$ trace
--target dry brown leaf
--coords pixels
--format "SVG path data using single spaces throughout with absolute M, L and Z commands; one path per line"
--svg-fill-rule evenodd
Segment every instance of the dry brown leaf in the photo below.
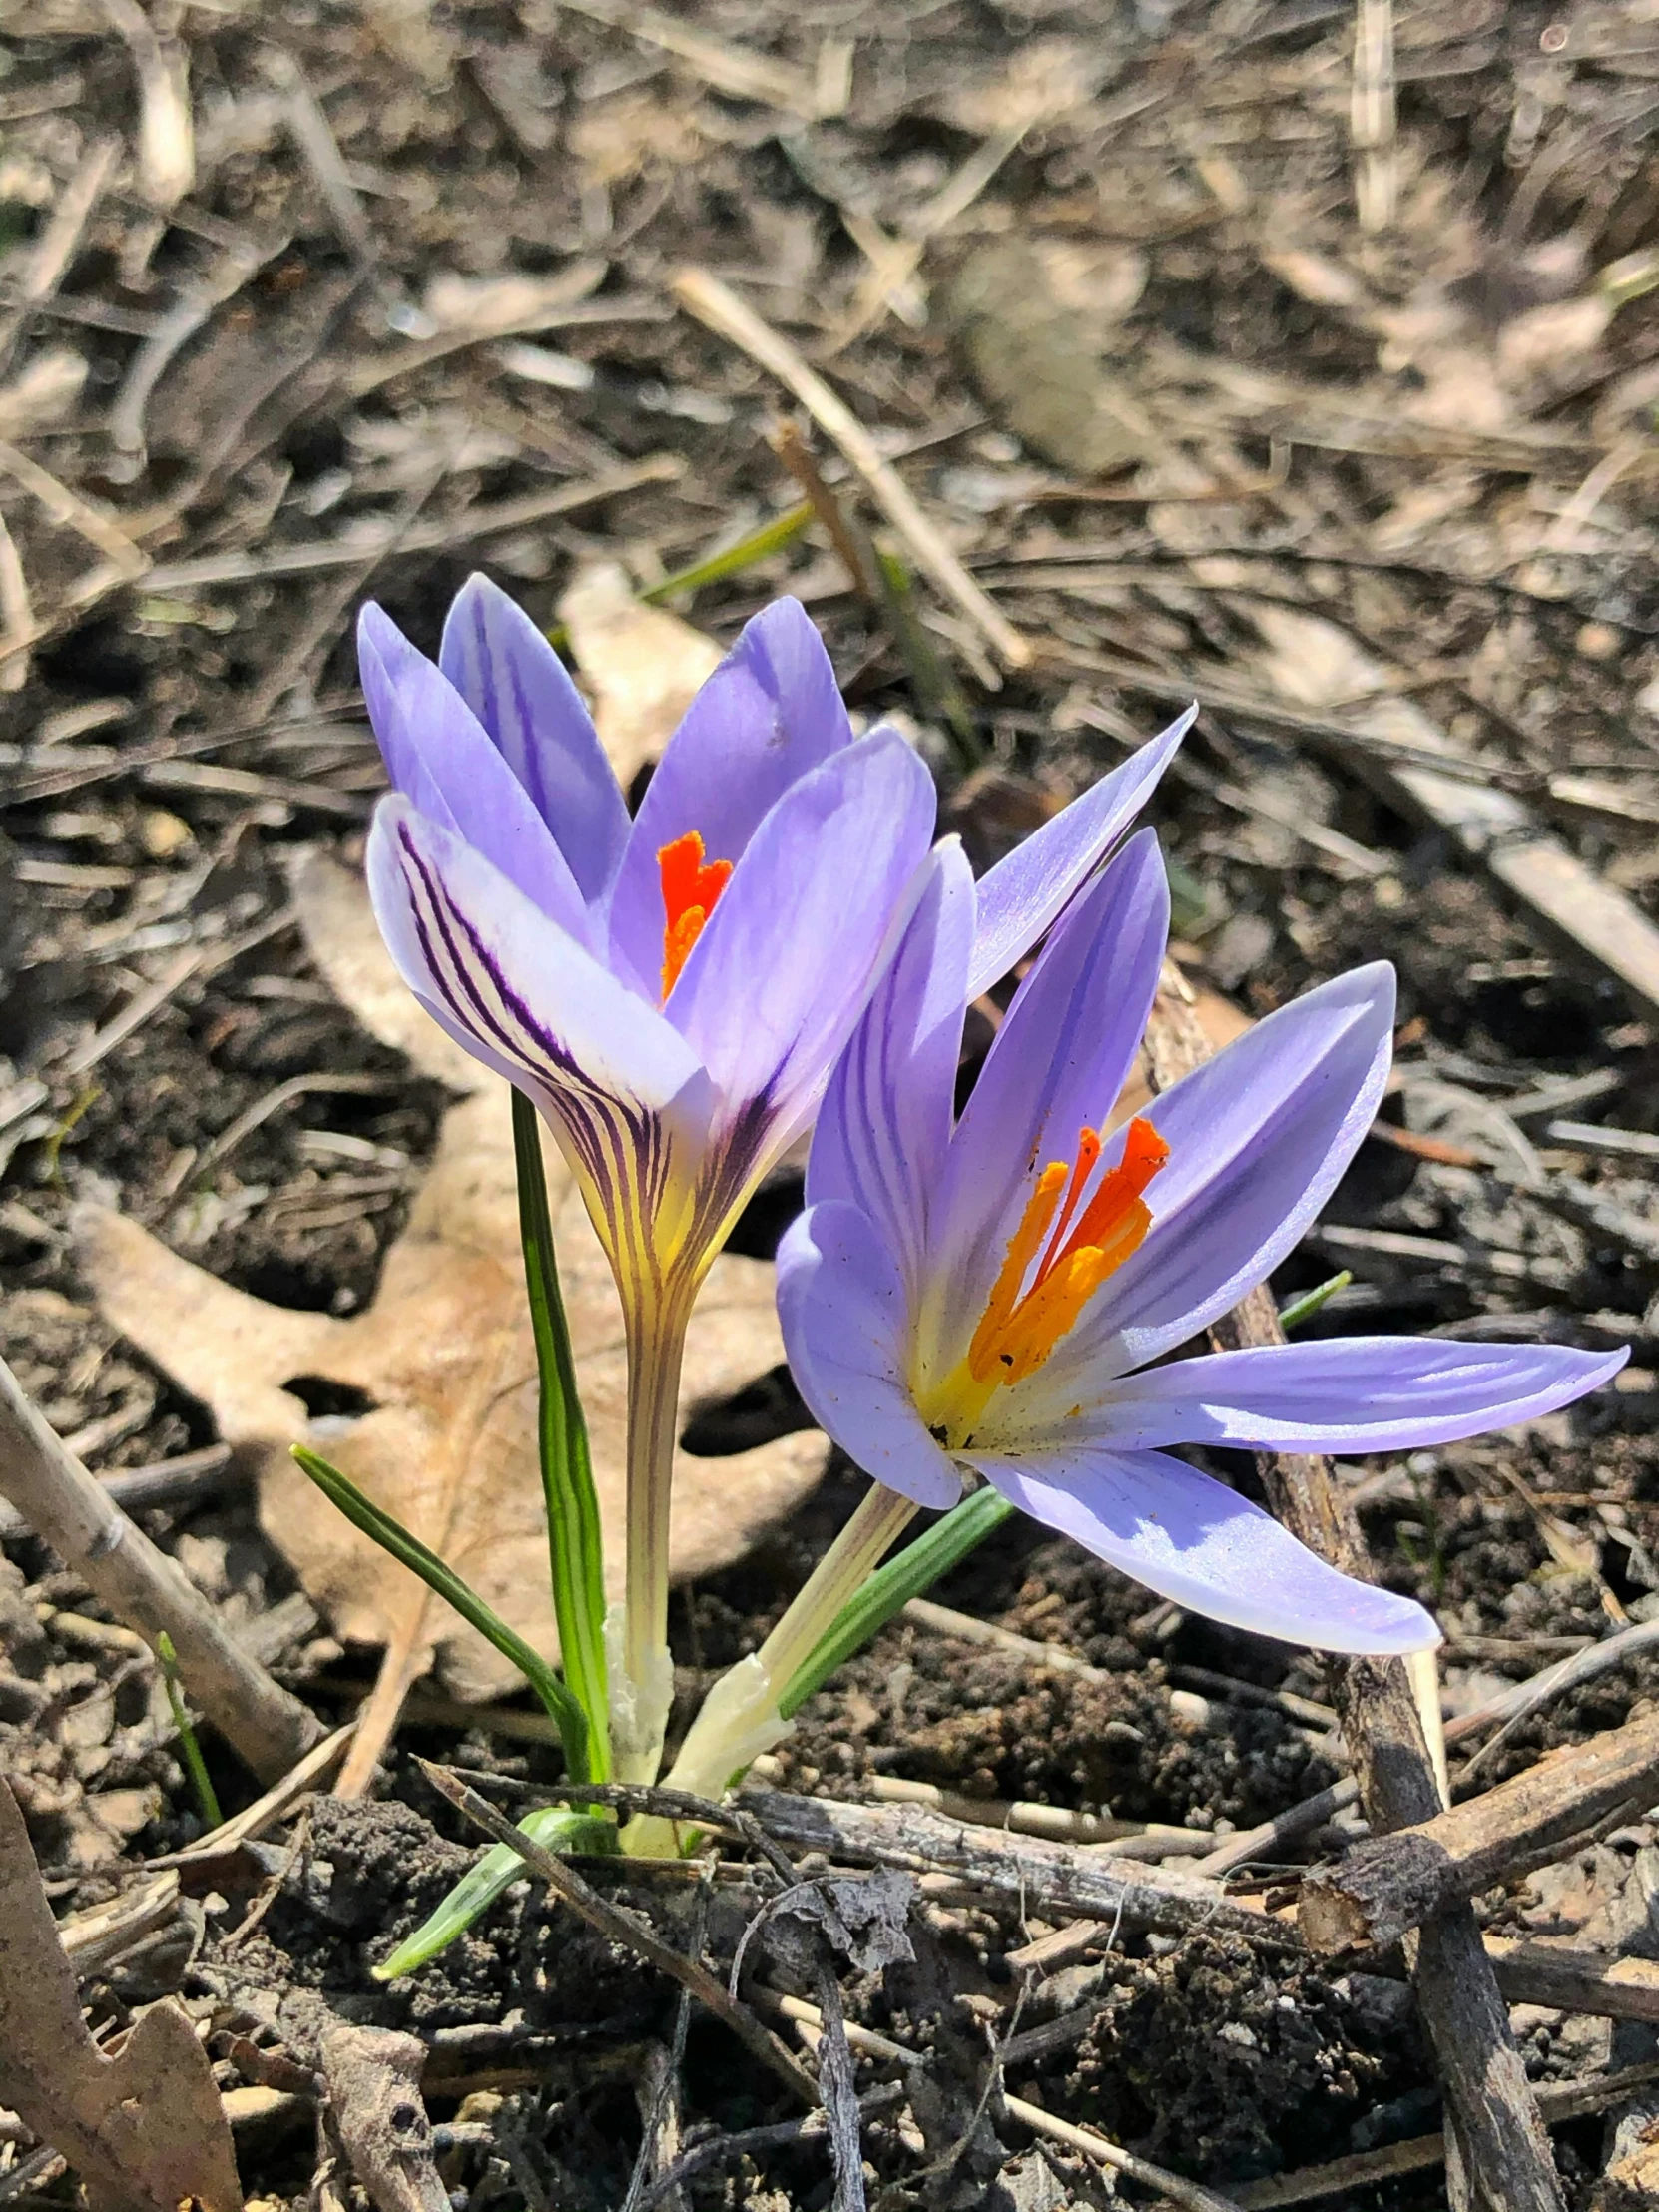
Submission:
M 92 2212 L 241 2212 L 242 2198 L 230 2132 L 208 2057 L 183 2009 L 169 1998 L 139 2014 L 118 2057 L 108 2058 L 97 2047 L 82 2017 L 76 1980 L 41 1884 L 21 1814 L 9 1789 L 0 1785 L 0 2102 L 15 2109 L 31 2129 L 60 2152 L 81 2177 Z
M 558 610 L 591 697 L 596 728 L 611 764 L 626 792 L 642 767 L 657 758 L 696 693 L 723 658 L 720 647 L 676 616 L 637 601 L 625 572 L 615 563 L 598 563 L 584 569 L 560 601 Z
M 213 1411 L 221 1431 L 258 1469 L 261 1521 L 342 1638 L 389 1645 L 410 1679 L 433 1660 L 452 1693 L 476 1701 L 519 1685 L 505 1660 L 325 1502 L 290 1461 L 288 1444 L 308 1441 L 454 1565 L 500 1615 L 543 1652 L 556 1650 L 536 1449 L 536 1369 L 524 1294 L 507 1087 L 451 1045 L 408 994 L 385 954 L 360 880 L 330 859 L 312 854 L 293 871 L 296 901 L 319 969 L 373 1033 L 467 1096 L 447 1113 L 432 1167 L 386 1260 L 373 1306 L 349 1321 L 279 1308 L 225 1286 L 118 1213 L 90 1208 L 81 1215 L 82 1252 L 107 1317 Z M 588 1419 L 611 1591 L 620 1596 L 624 1528 L 626 1365 L 621 1310 L 608 1265 L 562 1159 L 548 1147 L 547 1166 L 563 1290 Z M 828 1446 L 813 1432 L 792 1434 L 726 1458 L 676 1454 L 671 1572 L 681 1582 L 738 1559 L 820 1480 Z M 681 1412 L 734 1393 L 783 1361 L 770 1264 L 725 1254 L 713 1266 L 688 1333 Z M 366 1395 L 373 1410 L 311 1418 L 287 1383 L 307 1377 Z

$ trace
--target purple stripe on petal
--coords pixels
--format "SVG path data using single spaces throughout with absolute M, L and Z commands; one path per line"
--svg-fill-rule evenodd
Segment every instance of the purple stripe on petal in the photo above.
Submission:
M 625 801 L 580 695 L 554 649 L 518 605 L 483 575 L 474 574 L 455 597 L 445 623 L 439 663 L 442 672 L 481 722 L 558 842 L 582 895 L 591 903 L 604 894 L 619 863 L 631 828 Z
M 943 1510 L 958 1501 L 963 1486 L 952 1461 L 929 1434 L 916 1408 L 906 1378 L 907 1299 L 897 1261 L 873 1224 L 852 1206 L 835 1203 L 813 1207 L 792 1224 L 778 1250 L 778 1311 L 793 1375 L 814 1417 L 871 1477 L 926 1507 Z
M 1388 1073 L 1394 996 L 1392 970 L 1381 962 L 1340 976 L 1271 1015 L 1144 1109 L 1171 1147 L 1170 1158 L 1146 1194 L 1154 1223 L 1142 1246 L 1107 1280 L 1072 1331 L 1020 1391 L 1030 1415 L 1101 1393 L 1099 1383 L 1181 1345 L 1266 1277 L 1312 1225 L 1371 1124 Z
M 919 1280 L 927 1195 L 943 1162 L 950 1139 L 965 1003 L 965 975 L 975 918 L 972 874 L 957 838 L 943 840 L 929 860 L 924 890 L 899 947 L 837 1064 L 815 1127 L 807 1181 L 808 1203 L 838 1201 L 852 1204 L 881 1225 L 912 1288 Z
M 1084 1406 L 1079 1425 L 1115 1447 L 1135 1448 L 1185 1442 L 1350 1453 L 1427 1447 L 1536 1417 L 1573 1401 L 1611 1379 L 1626 1364 L 1628 1349 L 1599 1355 L 1555 1346 L 1500 1346 L 1425 1339 L 1355 1337 L 1199 1357 L 1120 1379 Z
M 1087 791 L 988 871 L 979 884 L 979 923 L 967 989 L 970 1000 L 1004 975 L 1054 921 L 1146 802 L 1197 714 L 1196 705 L 1118 768 Z
M 1002 1023 L 953 1137 L 929 1218 L 927 1303 L 924 1324 L 929 1366 L 952 1367 L 977 1323 L 1041 1168 L 1053 1160 L 1074 1161 L 1081 1131 L 1107 1118 L 1131 1069 L 1156 988 L 1167 937 L 1169 905 L 1167 881 L 1155 836 L 1149 830 L 1137 835 L 1075 903 L 1027 976 Z
M 692 830 L 703 836 L 706 859 L 739 861 L 763 818 L 794 782 L 853 742 L 851 730 L 823 641 L 800 603 L 787 598 L 774 602 L 746 626 L 729 656 L 701 688 L 658 764 L 643 800 L 619 872 L 611 906 L 611 938 L 641 977 L 655 978 L 661 969 L 665 920 L 657 853 Z
M 439 670 L 410 644 L 376 605 L 363 608 L 358 627 L 359 666 L 368 710 L 394 787 L 428 820 L 454 831 L 477 850 L 557 924 L 585 944 L 593 935 L 585 903 L 563 854 L 526 792 L 469 707 Z
M 471 847 L 394 796 L 375 809 L 366 869 L 377 921 L 402 977 L 448 1034 L 480 1060 L 533 1095 L 564 1142 L 594 1205 L 596 1190 L 609 1218 L 597 1224 L 616 1250 L 625 1214 L 637 1230 L 662 1200 L 671 1178 L 694 1179 L 703 1155 L 712 1097 L 707 1077 L 676 1032 L 614 979 Z
M 932 780 L 918 756 L 895 732 L 878 732 L 845 749 L 792 786 L 764 820 L 699 937 L 664 1010 L 707 1067 L 731 1113 L 762 1098 L 782 1143 L 809 1118 L 918 896 L 936 808 Z
M 1336 1652 L 1390 1655 L 1431 1648 L 1441 1639 L 1425 1609 L 1407 1599 L 1344 1575 L 1309 1549 L 1267 1513 L 1205 1474 L 1160 1452 L 1083 1448 L 1014 1458 L 977 1452 L 965 1455 L 1009 1501 L 1155 1591 L 1206 1617 L 1284 1641 Z

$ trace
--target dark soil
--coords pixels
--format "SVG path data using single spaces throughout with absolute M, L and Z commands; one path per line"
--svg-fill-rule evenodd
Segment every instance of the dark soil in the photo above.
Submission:
M 311 969 L 288 910 L 284 857 L 319 839 L 354 861 L 379 774 L 354 688 L 350 616 L 372 594 L 428 649 L 458 581 L 480 564 L 546 624 L 584 559 L 622 559 L 642 589 L 738 541 L 797 497 L 767 438 L 781 395 L 752 363 L 670 306 L 665 281 L 688 260 L 734 283 L 833 381 L 1040 656 L 996 685 L 973 633 L 918 585 L 927 654 L 856 596 L 819 531 L 679 603 L 723 641 L 780 588 L 809 601 L 859 713 L 907 716 L 980 862 L 1159 726 L 1163 683 L 1272 692 L 1253 609 L 1290 605 L 1339 624 L 1580 856 L 1651 915 L 1659 908 L 1659 551 L 1647 499 L 1659 295 L 1633 292 L 1599 332 L 1514 366 L 1524 322 L 1651 242 L 1656 175 L 1634 57 L 1654 51 L 1644 10 L 1610 6 L 1562 47 L 1541 8 L 1399 11 L 1398 220 L 1359 231 L 1348 130 L 1350 11 L 1252 4 L 764 8 L 735 0 L 670 11 L 683 28 L 812 79 L 852 42 L 846 109 L 809 124 L 578 8 L 500 5 L 176 10 L 197 118 L 196 185 L 155 217 L 132 170 L 137 111 L 129 50 L 81 0 L 0 11 L 0 242 L 14 285 L 97 132 L 127 149 L 47 300 L 9 340 L 9 379 L 68 375 L 61 403 L 0 391 L 0 434 L 131 532 L 160 575 L 77 598 L 95 551 L 6 476 L 0 494 L 41 635 L 0 700 L 0 1350 L 49 1420 L 101 1474 L 210 1447 L 211 1419 L 101 1322 L 70 1247 L 75 1200 L 111 1199 L 231 1283 L 275 1302 L 344 1315 L 365 1305 L 435 1139 L 443 1094 L 364 1033 Z M 87 1982 L 103 2019 L 177 1988 L 214 2024 L 216 2057 L 290 1988 L 427 2038 L 433 2118 L 493 2128 L 442 2152 L 456 2204 L 630 2205 L 649 2057 L 679 2034 L 682 2140 L 793 2117 L 775 2081 L 650 1969 L 522 1886 L 420 1975 L 383 1988 L 368 1974 L 468 1864 L 475 1841 L 411 1763 L 419 1753 L 537 1786 L 559 1773 L 545 1743 L 408 1724 L 372 1804 L 317 1799 L 301 1822 L 216 1874 L 189 1946 L 109 1964 Z M 909 1920 L 916 1963 L 842 1975 L 847 2017 L 923 2055 L 859 2068 L 906 2091 L 863 2129 L 871 2203 L 1038 2211 L 1103 2200 L 1100 2172 L 1009 2119 L 989 2091 L 1002 2039 L 1007 2091 L 1221 2188 L 1432 2129 L 1437 2091 L 1404 1983 L 1291 1970 L 1219 1939 L 1123 1934 L 1026 1988 L 1005 1955 L 1041 1932 L 1009 1905 L 921 1895 Z M 1188 968 L 1258 1016 L 1355 960 L 1389 957 L 1401 977 L 1396 1124 L 1478 1152 L 1509 1107 L 1540 1156 L 1655 1225 L 1652 1165 L 1553 1138 L 1553 1119 L 1659 1130 L 1652 1018 L 1569 944 L 1544 943 L 1478 865 L 1378 793 L 1362 762 L 1258 714 L 1208 711 L 1150 812 L 1171 861 Z M 1351 1468 L 1378 1577 L 1436 1606 L 1452 1709 L 1659 1605 L 1659 1398 L 1654 1264 L 1494 1175 L 1373 1139 L 1275 1288 L 1282 1300 L 1352 1267 L 1311 1331 L 1429 1330 L 1635 1345 L 1621 1391 L 1513 1434 Z M 1347 1771 L 1340 1740 L 1262 1693 L 1328 1698 L 1320 1660 L 1185 1617 L 1034 1527 L 1011 1524 L 933 1596 L 1100 1669 L 1084 1679 L 898 1621 L 806 1707 L 778 1762 L 787 1788 L 855 1798 L 877 1777 L 1214 1832 L 1255 1825 Z M 202 1830 L 152 1667 L 37 1538 L 0 1528 L 0 1755 L 61 1908 L 85 1906 Z M 359 1696 L 372 1655 L 343 1652 L 259 1531 L 234 1461 L 141 1521 L 329 1723 Z M 683 1726 L 709 1677 L 758 1644 L 858 1494 L 841 1468 L 788 1527 L 674 1606 Z M 447 325 L 439 279 L 546 278 L 589 257 L 600 266 L 570 319 L 418 352 Z M 928 306 L 864 312 L 860 223 L 899 241 L 967 160 L 1022 121 L 1029 127 L 918 256 Z M 640 1879 L 629 1902 L 724 1972 L 765 1889 L 753 1869 L 730 1880 Z M 810 2140 L 707 2165 L 680 2201 L 807 2212 L 830 2201 L 828 2153 Z M 1560 1697 L 1482 1765 L 1489 1785 L 1659 1696 L 1656 1661 Z M 339 151 L 355 241 L 271 103 L 270 42 L 299 62 Z M 479 539 L 464 516 L 667 451 L 681 475 Z M 296 573 L 282 552 L 384 518 L 454 524 L 455 545 Z M 309 2125 L 242 2141 L 248 2196 L 298 2206 L 314 2186 Z M 1529 2070 L 1570 2079 L 1607 2063 L 1596 2022 L 1523 2020 Z M 191 946 L 205 961 L 83 1073 L 74 1057 Z M 143 349 L 188 298 L 205 304 L 122 444 Z M 1590 2207 L 1606 2147 L 1595 2119 L 1555 2137 L 1573 2203 Z M 1602 1902 L 1633 1882 L 1653 1824 L 1617 1831 L 1595 1864 Z M 1443 2202 L 1434 2170 L 1331 2200 L 1369 2212 Z M 295 1076 L 373 1078 L 373 1088 L 297 1090 L 221 1151 L 214 1142 Z M 208 1760 L 228 1813 L 257 1790 L 210 1734 Z M 243 553 L 244 581 L 168 581 L 177 563 Z M 765 1253 L 797 1199 L 759 1203 L 739 1242 Z M 1599 1075 L 1604 1089 L 1534 1113 L 1529 1093 Z M 811 1993 L 784 1946 L 761 1944 L 767 1981 Z M 1460 1261 L 1394 1249 L 1386 1233 L 1461 1247 Z

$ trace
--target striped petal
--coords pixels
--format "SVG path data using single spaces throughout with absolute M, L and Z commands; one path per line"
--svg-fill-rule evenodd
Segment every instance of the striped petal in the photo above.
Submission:
M 581 1178 L 599 1230 L 613 1254 L 638 1247 L 644 1226 L 658 1218 L 672 1189 L 688 1187 L 703 1159 L 712 1103 L 711 1085 L 694 1052 L 662 1017 L 619 983 L 456 832 L 423 817 L 395 796 L 377 807 L 366 855 L 370 890 L 381 932 L 404 979 L 440 1025 L 462 1046 L 537 1100 Z
M 474 573 L 456 596 L 445 622 L 439 660 L 441 671 L 477 718 L 557 841 L 583 898 L 591 903 L 604 894 L 620 862 L 631 830 L 626 803 L 582 699 L 555 650 L 518 605 L 487 578 Z
M 1413 1601 L 1344 1575 L 1304 1545 L 1270 1515 L 1209 1476 L 1164 1453 L 1084 1446 L 1020 1459 L 976 1452 L 964 1456 L 1012 1503 L 1161 1595 L 1213 1620 L 1292 1643 L 1348 1654 L 1395 1654 L 1431 1648 L 1441 1640 L 1432 1618 Z
M 564 856 L 530 797 L 467 704 L 437 667 L 416 650 L 377 605 L 364 606 L 358 624 L 358 661 L 366 704 L 393 785 L 426 819 L 449 830 L 472 846 L 555 923 L 586 944 L 592 935 L 584 900 Z

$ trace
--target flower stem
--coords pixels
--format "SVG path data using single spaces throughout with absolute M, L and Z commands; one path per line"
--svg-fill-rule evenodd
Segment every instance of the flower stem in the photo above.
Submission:
M 909 1499 L 874 1483 L 759 1651 L 738 1662 L 711 1689 L 668 1778 L 668 1785 L 718 1800 L 734 1776 L 790 1731 L 778 1708 L 786 1689 L 917 1509 Z M 628 1824 L 622 1835 L 622 1850 L 639 1856 L 674 1855 L 680 1844 L 672 1824 L 643 1817 Z
M 628 1417 L 625 1600 L 619 1638 L 614 1620 L 608 1630 L 622 1678 L 612 1680 L 612 1740 L 617 1780 L 649 1783 L 656 1780 L 674 1680 L 667 1639 L 672 1473 L 677 1434 L 679 1384 L 690 1302 L 668 1295 L 648 1312 L 634 1308 L 628 1321 Z

